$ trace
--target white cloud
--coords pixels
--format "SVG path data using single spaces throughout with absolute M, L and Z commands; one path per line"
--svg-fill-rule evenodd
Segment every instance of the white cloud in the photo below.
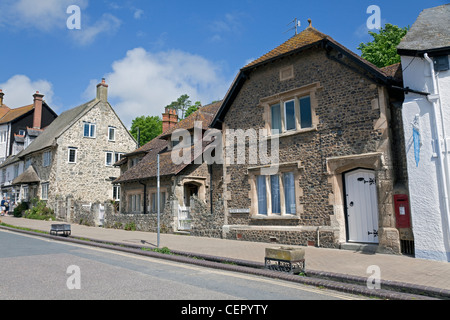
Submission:
M 143 16 L 144 12 L 142 9 L 137 9 L 134 11 L 134 15 L 133 15 L 135 19 L 139 19 Z
M 54 95 L 51 83 L 45 80 L 39 80 L 33 81 L 25 75 L 15 75 L 9 79 L 4 83 L 0 83 L 0 89 L 2 89 L 5 94 L 4 100 L 4 104 L 11 108 L 16 108 L 24 106 L 33 103 L 33 96 L 38 90 L 41 94 L 45 94 L 44 99 L 50 106 L 54 110 L 56 109 L 51 105 L 52 99 Z
M 41 0 L 37 1 L 33 0 L 3 0 L 0 4 L 0 26 L 5 26 L 19 30 L 31 28 L 44 32 L 49 33 L 66 30 L 69 36 L 78 44 L 83 45 L 87 45 L 93 42 L 102 34 L 113 34 L 119 29 L 121 22 L 118 18 L 110 14 L 104 14 L 95 21 L 88 13 L 89 0 Z M 69 30 L 67 27 L 67 20 L 73 15 L 67 12 L 68 7 L 72 5 L 80 6 L 81 30 Z
M 68 7 L 71 5 L 77 5 L 82 9 L 86 9 L 89 0 L 41 0 L 37 1 L 33 0 L 3 0 L 0 6 L 1 17 L 0 18 L 0 24 L 7 25 L 17 28 L 33 28 L 47 32 L 56 29 L 62 29 L 66 28 L 66 21 L 69 16 L 66 12 Z
M 242 24 L 240 21 L 243 15 L 239 13 L 227 13 L 223 18 L 213 21 L 210 25 L 210 30 L 214 33 L 210 40 L 210 41 L 215 42 L 219 42 L 223 40 L 223 35 L 227 34 L 231 34 L 235 35 L 240 33 L 242 29 Z
M 220 68 L 215 64 L 200 56 L 176 50 L 155 53 L 149 52 L 141 48 L 136 48 L 127 52 L 126 57 L 113 63 L 112 67 L 113 71 L 105 76 L 109 89 L 109 99 L 114 108 L 126 126 L 130 127 L 133 119 L 141 115 L 161 116 L 166 106 L 183 94 L 188 94 L 191 101 L 200 101 L 205 105 L 215 100 L 222 99 L 227 91 L 229 84 L 220 74 Z M 95 84 L 99 81 L 93 80 L 87 89 L 91 98 L 95 91 Z
M 88 45 L 94 42 L 95 40 L 100 34 L 105 33 L 114 34 L 119 28 L 121 24 L 120 20 L 114 16 L 110 14 L 103 14 L 101 18 L 91 26 L 87 26 L 83 24 L 80 30 L 72 30 L 71 34 L 78 43 L 82 45 Z

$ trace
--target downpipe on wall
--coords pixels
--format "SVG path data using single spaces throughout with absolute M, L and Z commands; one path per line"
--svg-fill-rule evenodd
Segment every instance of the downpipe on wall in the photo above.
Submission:
M 444 243 L 447 253 L 447 260 L 450 259 L 449 253 L 450 251 L 450 216 L 448 191 L 450 187 L 448 156 L 449 148 L 448 150 L 447 136 L 445 126 L 444 115 L 440 97 L 437 76 L 434 70 L 434 64 L 432 59 L 425 52 L 424 57 L 429 64 L 433 86 L 433 94 L 427 97 L 428 101 L 432 103 L 433 107 L 437 144 L 439 149 L 438 152 L 441 170 L 442 170 L 441 179 L 441 183 L 443 187 L 444 195 L 444 204 L 445 208 L 444 217 L 445 222 L 444 239 Z M 438 106 L 440 114 L 442 137 L 443 143 L 441 142 L 440 133 L 439 135 Z M 444 145 L 444 150 L 442 152 L 442 144 Z

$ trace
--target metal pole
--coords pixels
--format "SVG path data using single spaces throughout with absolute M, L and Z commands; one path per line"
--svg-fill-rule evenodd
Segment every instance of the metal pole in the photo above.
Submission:
M 160 156 L 158 153 L 157 158 L 157 183 L 157 246 L 159 249 L 160 245 Z

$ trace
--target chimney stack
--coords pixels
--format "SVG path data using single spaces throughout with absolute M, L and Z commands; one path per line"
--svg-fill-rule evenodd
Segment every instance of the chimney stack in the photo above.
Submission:
M 163 133 L 169 130 L 175 126 L 178 122 L 178 116 L 176 110 L 172 108 L 165 108 L 165 113 L 163 113 L 162 125 L 163 127 L 162 129 Z
M 108 90 L 108 86 L 106 83 L 104 78 L 103 78 L 101 83 L 97 85 L 97 99 L 104 102 L 107 102 Z
M 33 95 L 34 99 L 34 113 L 33 124 L 33 128 L 37 129 L 41 129 L 42 121 L 42 117 L 43 99 L 44 95 L 40 94 L 39 91 L 35 91 L 37 92 Z
M 0 108 L 3 104 L 4 95 L 5 95 L 2 91 L 2 89 L 0 89 Z

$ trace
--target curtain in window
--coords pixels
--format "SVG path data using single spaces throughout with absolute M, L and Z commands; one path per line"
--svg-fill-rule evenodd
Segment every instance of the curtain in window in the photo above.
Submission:
M 279 176 L 277 175 L 272 175 L 271 177 L 270 175 L 271 189 L 271 195 L 272 209 L 272 213 L 275 213 L 280 214 L 281 212 L 280 190 Z
M 311 105 L 310 96 L 299 99 L 300 107 L 300 116 L 301 128 L 308 128 L 312 127 L 312 118 Z
M 262 214 L 267 215 L 267 202 L 266 177 L 264 176 L 257 176 L 257 185 L 258 205 L 258 214 Z
M 272 127 L 272 134 L 276 134 L 281 133 L 281 114 L 280 105 L 278 104 L 271 107 Z
M 285 200 L 286 214 L 296 214 L 295 193 L 295 182 L 294 175 L 291 171 L 290 173 L 286 173 L 283 175 L 284 183 Z
M 293 99 L 292 101 L 285 102 L 285 122 L 286 130 L 295 130 L 296 128 L 295 107 L 295 103 Z

